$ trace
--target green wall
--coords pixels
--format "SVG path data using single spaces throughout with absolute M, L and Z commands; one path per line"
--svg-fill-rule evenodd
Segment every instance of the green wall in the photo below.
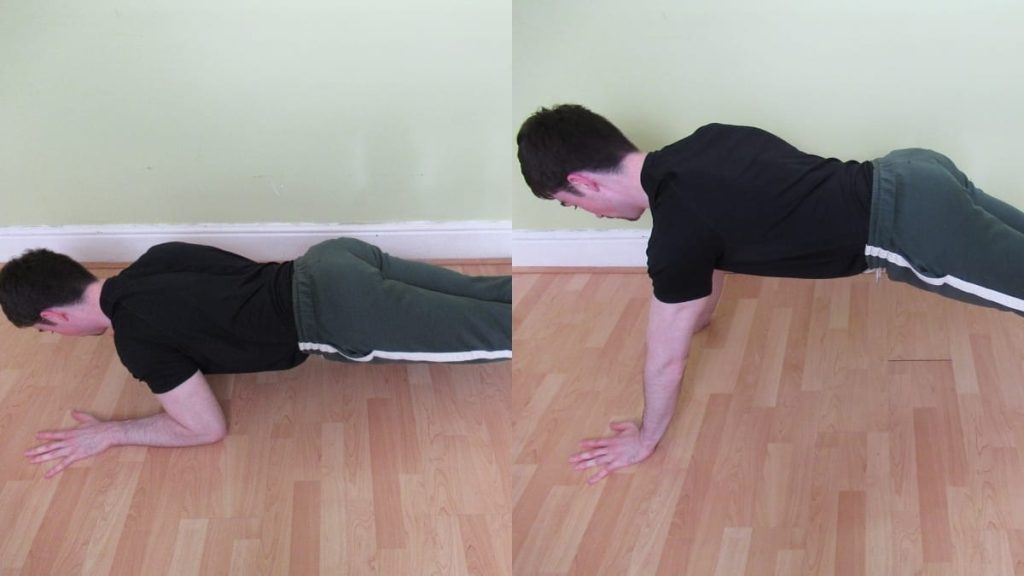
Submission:
M 0 225 L 246 222 L 329 222 L 362 223 L 419 220 L 511 220 L 518 229 L 629 227 L 623 222 L 605 222 L 534 199 L 519 178 L 513 138 L 520 122 L 537 107 L 562 102 L 580 102 L 616 121 L 642 148 L 658 148 L 711 121 L 757 125 L 774 131 L 808 152 L 865 160 L 903 146 L 928 146 L 950 154 L 985 190 L 1024 207 L 1024 185 L 1016 169 L 1020 135 L 1024 133 L 1024 7 L 1011 1 L 791 0 L 762 1 L 456 0 L 362 0 L 68 1 L 0 0 Z
M 523 1 L 521 10 L 524 17 L 522 46 L 527 48 L 529 88 L 520 116 L 525 117 L 538 106 L 564 102 L 581 103 L 615 121 L 641 148 L 654 149 L 679 139 L 708 121 L 754 125 L 769 129 L 806 151 L 848 159 L 872 159 L 898 147 L 930 147 L 947 153 L 986 191 L 1024 207 L 1024 177 L 1019 168 L 1024 130 L 1024 5 L 1008 1 L 842 0 L 816 3 L 810 0 L 683 2 L 676 0 L 621 2 L 602 0 Z M 515 228 L 607 228 L 650 227 L 649 216 L 633 225 L 619 221 L 604 221 L 536 199 L 522 186 L 513 203 Z
M 220 0 L 70 1 L 0 0 L 0 225 L 237 222 L 371 222 L 425 220 L 511 220 L 511 197 L 518 187 L 512 135 L 519 113 L 507 92 L 507 63 L 511 58 L 510 5 L 470 1 Z

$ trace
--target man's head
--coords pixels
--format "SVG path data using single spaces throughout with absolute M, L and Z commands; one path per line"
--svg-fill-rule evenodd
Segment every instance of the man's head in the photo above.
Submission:
M 77 262 L 66 256 L 44 249 L 29 250 L 21 256 L 8 262 L 0 271 L 0 306 L 9 320 L 17 327 L 32 327 L 67 334 L 80 334 L 101 333 L 101 329 L 83 325 L 83 321 L 69 311 L 82 302 L 87 289 L 97 281 L 96 277 Z
M 627 158 L 638 154 L 639 150 L 608 120 L 579 105 L 565 104 L 549 108 L 542 108 L 524 122 L 517 135 L 518 155 L 523 176 L 535 196 L 545 199 L 555 199 L 564 205 L 580 207 L 600 216 L 634 219 L 640 215 L 632 205 L 628 209 L 614 205 L 622 199 L 594 193 L 602 188 L 600 180 L 606 178 L 613 180 L 622 172 Z M 631 192 L 642 191 L 639 187 L 638 174 L 629 174 L 628 186 Z
M 572 188 L 568 179 L 570 174 L 583 171 L 604 172 L 616 170 L 625 156 L 638 150 L 614 125 L 604 118 L 579 105 L 563 104 L 550 109 L 542 108 L 524 122 L 517 135 L 518 153 L 522 173 L 528 185 L 536 196 L 545 199 L 553 199 L 556 192 Z

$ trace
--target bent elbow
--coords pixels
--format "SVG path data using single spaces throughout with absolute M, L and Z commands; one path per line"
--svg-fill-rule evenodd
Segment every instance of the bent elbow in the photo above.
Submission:
M 694 333 L 698 333 L 706 329 L 711 323 L 711 318 L 710 316 L 706 318 L 701 318 L 698 322 L 694 331 Z
M 226 426 L 220 426 L 209 432 L 207 437 L 210 444 L 219 442 L 223 440 L 227 435 L 227 430 Z
M 195 436 L 198 444 L 212 444 L 222 441 L 227 435 L 227 426 L 223 425 L 214 426 L 196 433 Z

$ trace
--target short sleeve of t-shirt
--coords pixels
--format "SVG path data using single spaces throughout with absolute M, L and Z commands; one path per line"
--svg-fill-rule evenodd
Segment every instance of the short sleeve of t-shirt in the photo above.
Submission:
M 154 333 L 154 329 L 145 322 L 129 313 L 119 316 L 119 328 L 113 335 L 120 360 L 135 378 L 146 383 L 153 393 L 161 394 L 172 390 L 199 371 L 200 367 L 182 351 L 178 350 Z
M 701 222 L 692 220 L 687 222 L 673 223 L 663 222 L 653 230 L 647 247 L 648 273 L 652 281 L 654 297 L 665 303 L 678 303 L 702 298 L 711 294 L 713 274 L 720 249 L 720 241 L 716 234 Z M 657 218 L 670 219 L 693 213 L 692 211 L 679 209 L 662 212 Z

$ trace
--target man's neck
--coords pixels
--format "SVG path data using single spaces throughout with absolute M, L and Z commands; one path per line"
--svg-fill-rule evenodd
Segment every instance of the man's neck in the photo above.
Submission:
M 621 187 L 627 198 L 630 203 L 647 210 L 649 207 L 649 198 L 642 186 L 641 176 L 647 153 L 638 151 L 630 154 L 623 158 L 621 163 L 619 172 Z
M 105 279 L 99 279 L 88 286 L 85 291 L 82 298 L 81 304 L 91 320 L 95 322 L 97 326 L 111 327 L 111 323 L 109 319 L 102 310 L 100 303 L 100 299 Z

